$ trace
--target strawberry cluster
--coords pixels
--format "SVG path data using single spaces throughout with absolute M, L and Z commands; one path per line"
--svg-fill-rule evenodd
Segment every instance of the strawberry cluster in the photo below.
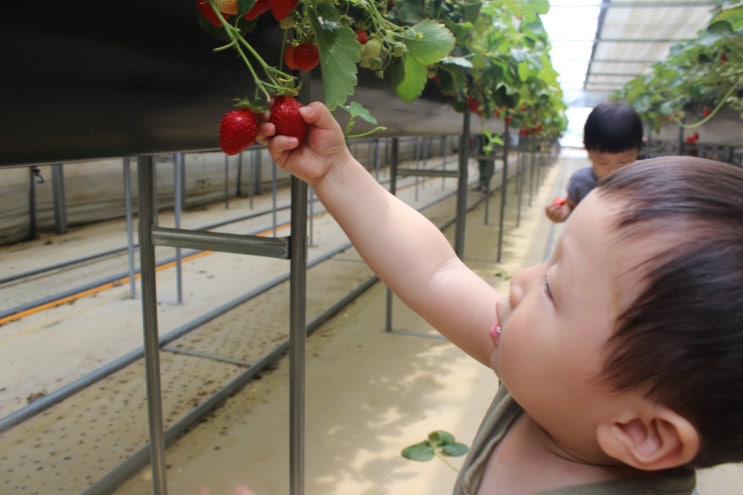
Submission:
M 297 6 L 299 0 L 256 0 L 255 5 L 243 16 L 248 20 L 255 20 L 262 14 L 270 10 L 271 14 L 276 20 L 280 21 L 286 18 Z M 221 27 L 222 23 L 211 6 L 208 0 L 196 0 L 196 4 L 199 11 L 204 17 L 207 20 L 216 27 Z M 238 14 L 238 4 L 237 0 L 212 0 L 215 6 L 226 18 L 231 15 Z
M 240 108 L 228 112 L 222 117 L 219 128 L 219 142 L 221 150 L 228 155 L 236 155 L 243 151 L 253 144 L 257 136 L 259 122 L 262 118 L 262 114 L 257 113 L 249 108 Z M 278 96 L 273 99 L 270 109 L 269 122 L 274 124 L 277 134 L 295 137 L 302 143 L 306 134 L 307 127 L 299 112 L 301 105 L 296 99 L 290 96 Z

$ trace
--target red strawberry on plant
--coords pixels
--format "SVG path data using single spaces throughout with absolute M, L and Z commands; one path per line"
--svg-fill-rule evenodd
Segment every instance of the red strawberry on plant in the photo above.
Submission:
M 291 136 L 296 137 L 301 145 L 306 134 L 307 126 L 299 112 L 299 108 L 302 106 L 296 99 L 291 96 L 276 96 L 274 99 L 270 109 L 270 114 L 269 121 L 275 125 L 277 135 Z
M 359 29 L 355 31 L 355 32 L 357 40 L 361 45 L 365 45 L 368 41 L 368 33 L 364 30 Z
M 704 117 L 708 117 L 711 113 L 711 109 L 705 107 L 703 110 L 703 115 Z
M 295 65 L 301 70 L 306 72 L 311 70 L 319 64 L 319 53 L 318 46 L 312 43 L 305 42 L 297 45 L 293 52 L 293 60 Z
M 287 17 L 296 7 L 299 0 L 268 0 L 269 8 L 273 16 L 276 20 L 280 21 Z
M 253 6 L 245 15 L 245 19 L 249 20 L 253 20 L 257 18 L 262 14 L 269 10 L 269 5 L 268 0 L 256 0 Z
M 697 142 L 699 138 L 699 136 L 698 132 L 693 133 L 695 134 L 686 137 L 685 140 L 687 143 L 692 144 Z
M 471 96 L 469 96 L 466 101 L 467 105 L 470 110 L 470 111 L 475 112 L 478 110 L 480 104 L 479 100 Z
M 257 135 L 257 119 L 254 112 L 246 108 L 242 108 L 225 113 L 221 120 L 219 130 L 219 138 L 220 148 L 228 155 L 234 155 L 239 153 L 251 145 L 254 141 Z
M 284 53 L 283 57 L 285 65 L 291 70 L 295 70 L 299 68 L 295 62 L 294 57 L 294 52 L 296 48 L 296 45 L 290 45 L 285 46 Z
M 201 15 L 212 24 L 217 27 L 221 27 L 221 22 L 217 16 L 213 9 L 207 0 L 196 0 L 196 5 Z

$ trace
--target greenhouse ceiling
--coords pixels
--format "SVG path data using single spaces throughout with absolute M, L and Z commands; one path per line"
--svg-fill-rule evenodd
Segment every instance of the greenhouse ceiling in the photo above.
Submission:
M 552 44 L 551 57 L 553 65 L 560 74 L 559 80 L 565 95 L 565 101 L 569 107 L 593 106 L 608 99 L 613 92 L 638 75 L 648 72 L 654 62 L 665 60 L 669 50 L 676 43 L 695 38 L 698 30 L 706 27 L 711 17 L 712 2 L 683 0 L 604 0 L 550 0 L 550 12 L 542 18 Z

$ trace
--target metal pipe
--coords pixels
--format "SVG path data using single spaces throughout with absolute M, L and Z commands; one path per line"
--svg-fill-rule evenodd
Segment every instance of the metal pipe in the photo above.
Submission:
M 455 231 L 455 242 L 454 249 L 456 254 L 460 259 L 464 258 L 465 217 L 467 209 L 468 168 L 469 154 L 470 124 L 471 113 L 469 108 L 465 108 L 463 119 L 463 129 L 459 153 L 459 172 L 456 213 L 457 223 Z
M 150 439 L 150 457 L 152 462 L 153 490 L 155 495 L 167 495 L 164 433 L 159 360 L 156 283 L 154 245 L 152 241 L 152 230 L 155 224 L 154 199 L 154 167 L 152 155 L 138 157 L 139 213 L 139 228 L 142 304 L 145 355 L 145 370 L 147 390 L 148 419 Z
M 65 194 L 63 168 L 63 164 L 60 163 L 51 165 L 52 173 L 53 203 L 54 207 L 55 233 L 60 234 L 66 233 L 68 229 L 66 213 Z
M 184 161 L 182 152 L 178 152 L 174 154 L 174 225 L 176 229 L 181 229 L 181 218 L 183 203 L 183 191 L 182 182 Z M 176 278 L 177 302 L 180 305 L 183 301 L 183 277 L 181 247 L 175 247 Z
M 134 250 L 135 246 L 133 232 L 133 219 L 131 177 L 130 162 L 130 157 L 123 157 L 123 172 L 124 186 L 127 235 L 128 266 L 130 293 L 132 299 L 136 298 L 136 288 Z M 119 251 L 115 249 L 113 252 Z
M 175 247 L 194 248 L 206 250 L 263 256 L 284 259 L 289 259 L 289 244 L 286 238 L 267 237 L 182 229 L 176 229 L 160 227 L 152 227 L 152 239 L 155 244 Z

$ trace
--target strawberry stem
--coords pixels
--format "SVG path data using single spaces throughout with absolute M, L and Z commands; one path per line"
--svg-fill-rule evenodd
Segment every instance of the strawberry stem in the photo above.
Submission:
M 231 41 L 228 44 L 215 48 L 214 51 L 222 51 L 229 48 L 234 48 L 247 67 L 253 78 L 256 88 L 256 93 L 262 92 L 267 102 L 273 94 L 296 94 L 298 90 L 296 86 L 294 77 L 279 70 L 272 66 L 268 65 L 260 55 L 243 36 L 239 28 L 230 24 L 216 7 L 213 0 L 208 0 L 217 17 L 220 21 L 225 32 Z M 243 46 L 260 66 L 266 76 L 267 82 L 261 79 L 251 63 L 249 58 L 243 49 Z

